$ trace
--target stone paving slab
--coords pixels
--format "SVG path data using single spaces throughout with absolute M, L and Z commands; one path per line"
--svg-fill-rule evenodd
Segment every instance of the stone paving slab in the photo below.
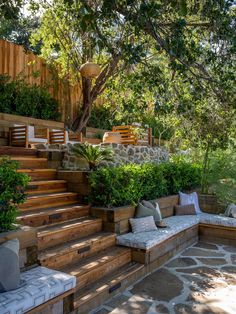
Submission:
M 236 248 L 234 247 L 199 242 L 173 258 L 160 268 L 156 270 L 127 289 L 122 293 L 106 302 L 103 306 L 93 311 L 89 314 L 236 314 Z

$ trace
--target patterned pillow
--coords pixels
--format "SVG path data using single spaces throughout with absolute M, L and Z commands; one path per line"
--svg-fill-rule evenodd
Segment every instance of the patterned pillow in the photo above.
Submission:
M 0 246 L 0 293 L 3 292 L 16 289 L 20 287 L 20 276 L 19 255 L 19 241 L 18 239 L 14 239 L 6 242 L 1 245 Z
M 202 212 L 199 206 L 198 196 L 196 192 L 195 192 L 188 194 L 180 192 L 179 191 L 180 205 L 187 205 L 194 204 L 196 212 L 196 214 L 198 214 L 202 213 Z
M 153 216 L 146 216 L 148 217 L 138 218 L 130 218 L 129 220 L 132 228 L 132 232 L 135 233 L 150 231 L 157 230 Z
M 196 215 L 196 212 L 194 204 L 189 204 L 191 205 L 175 205 L 174 207 L 175 211 L 175 215 Z

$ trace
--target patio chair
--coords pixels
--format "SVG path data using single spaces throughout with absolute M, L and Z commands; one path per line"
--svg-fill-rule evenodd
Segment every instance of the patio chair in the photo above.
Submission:
M 9 128 L 9 145 L 12 146 L 23 147 L 30 148 L 36 144 L 47 144 L 48 142 L 48 136 L 45 138 L 39 138 L 35 136 L 35 131 L 34 126 L 22 125 L 13 125 L 15 126 Z M 48 135 L 48 131 L 47 129 L 47 133 Z
M 66 143 L 74 144 L 78 143 L 82 141 L 82 137 L 79 134 L 69 133 L 69 131 L 65 130 L 58 130 L 54 129 L 51 131 L 49 131 L 49 144 L 68 144 Z

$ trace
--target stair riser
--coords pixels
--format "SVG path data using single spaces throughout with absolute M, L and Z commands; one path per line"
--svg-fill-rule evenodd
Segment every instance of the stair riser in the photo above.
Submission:
M 86 208 L 76 209 L 71 208 L 73 209 L 68 208 L 68 210 L 62 213 L 58 213 L 48 215 L 48 214 L 41 215 L 36 217 L 22 217 L 17 219 L 18 222 L 24 225 L 30 226 L 33 227 L 37 227 L 45 225 L 49 225 L 54 223 L 66 221 L 72 219 L 88 216 L 89 214 L 89 207 L 84 207 Z
M 55 197 L 53 198 L 47 197 L 38 199 L 28 200 L 23 204 L 19 206 L 20 211 L 23 212 L 29 211 L 37 209 L 41 209 L 59 206 L 69 205 L 76 204 L 78 201 L 78 197 L 75 195 L 71 195 L 73 196 L 58 196 L 56 199 Z
M 42 160 L 38 160 L 36 157 L 35 159 L 29 160 L 24 160 L 18 161 L 19 165 L 20 168 L 23 169 L 43 169 L 48 168 L 48 164 L 47 160 L 43 161 Z
M 43 236 L 38 235 L 38 249 L 41 250 L 51 247 L 64 242 L 88 236 L 96 232 L 98 232 L 102 230 L 102 222 L 100 221 L 94 221 L 94 222 L 87 224 L 82 225 L 71 228 L 69 230 L 65 229 L 61 229 L 60 232 L 53 232 L 50 234 Z
M 116 241 L 115 236 L 111 236 L 99 241 L 97 241 L 93 243 L 89 246 L 91 248 L 87 251 L 82 253 L 79 252 L 83 249 L 82 248 L 67 253 L 67 254 L 43 260 L 40 260 L 40 264 L 43 266 L 59 270 L 70 263 L 74 263 L 79 261 L 84 258 L 86 258 L 96 253 L 106 249 L 106 248 L 114 246 Z
M 55 171 L 46 171 L 42 172 L 38 171 L 30 172 L 25 171 L 24 173 L 25 173 L 30 176 L 32 182 L 33 181 L 40 181 L 53 180 L 57 179 L 57 172 Z
M 56 182 L 52 184 L 34 185 L 29 185 L 26 192 L 28 195 L 32 195 L 49 193 L 53 193 L 64 192 L 67 190 L 67 186 L 66 183 L 56 183 Z
M 119 293 L 123 292 L 125 289 L 133 284 L 142 277 L 146 275 L 144 266 L 139 268 L 140 269 L 135 269 L 134 271 L 129 273 L 121 277 L 119 282 L 118 280 L 115 284 L 118 288 L 111 292 L 110 289 L 113 285 L 109 282 L 104 281 L 104 289 L 99 289 L 96 294 L 92 294 L 90 297 L 86 298 L 79 298 L 77 302 L 74 303 L 74 307 L 78 312 L 76 313 L 88 313 L 92 310 L 100 306 L 105 303 L 105 301 L 118 294 Z M 119 284 L 120 282 L 120 286 L 119 288 Z
M 108 262 L 96 267 L 94 267 L 89 271 L 84 274 L 80 275 L 77 276 L 77 289 L 80 289 L 91 283 L 96 281 L 97 280 L 110 273 L 116 269 L 123 266 L 131 261 L 131 251 L 125 251 L 125 252 L 119 255 L 108 261 Z

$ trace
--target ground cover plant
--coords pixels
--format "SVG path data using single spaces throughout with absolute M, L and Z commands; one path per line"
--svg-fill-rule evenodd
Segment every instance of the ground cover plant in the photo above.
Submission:
M 90 200 L 92 204 L 102 206 L 120 206 L 130 204 L 135 204 L 142 199 L 153 199 L 164 196 L 178 193 L 181 190 L 190 190 L 199 186 L 201 181 L 201 169 L 199 165 L 182 162 L 168 162 L 160 164 L 148 164 L 136 165 L 132 164 L 119 166 L 119 167 L 102 168 L 89 174 L 89 180 L 92 188 L 91 193 Z
M 0 160 L 0 231 L 10 230 L 15 228 L 14 223 L 16 222 L 17 210 L 17 206 L 25 201 L 26 195 L 24 192 L 27 185 L 29 181 L 29 177 L 25 174 L 17 172 L 18 167 L 18 163 L 7 158 L 5 158 Z

